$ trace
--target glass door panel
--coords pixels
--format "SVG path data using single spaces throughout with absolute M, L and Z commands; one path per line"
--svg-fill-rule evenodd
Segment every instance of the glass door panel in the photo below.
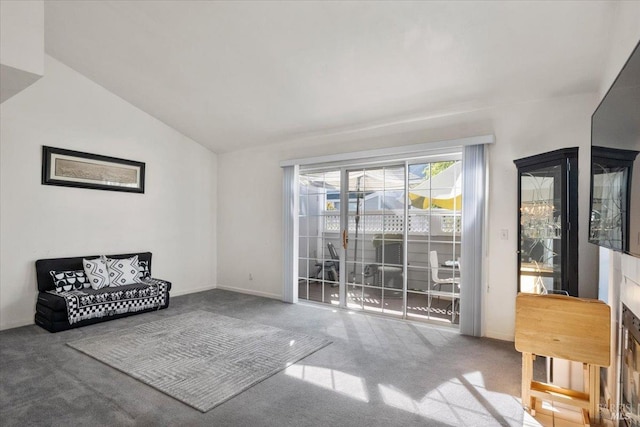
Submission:
M 339 249 L 341 244 L 340 233 L 340 221 L 339 200 L 340 192 L 340 170 L 304 173 L 299 174 L 299 213 L 298 298 L 335 305 L 339 303 Z
M 347 303 L 350 307 L 398 316 L 403 316 L 403 272 L 402 252 L 404 225 L 404 165 L 390 166 L 347 170 L 349 198 L 348 220 L 349 226 L 349 243 L 347 251 L 347 263 L 349 267 Z
M 520 213 L 520 292 L 539 293 L 551 293 L 562 290 L 561 276 L 562 256 L 562 223 L 561 219 L 562 205 L 562 169 L 560 164 L 525 172 L 520 177 L 521 196 Z
M 409 227 L 407 245 L 407 317 L 441 322 L 449 324 L 458 322 L 460 291 L 460 258 L 462 191 L 461 187 L 462 165 L 460 161 L 440 161 L 409 164 L 408 219 Z
M 513 161 L 518 169 L 518 198 L 519 202 L 518 221 L 518 291 L 537 293 L 561 293 L 578 297 L 578 217 L 577 213 L 578 191 L 578 148 L 564 148 Z

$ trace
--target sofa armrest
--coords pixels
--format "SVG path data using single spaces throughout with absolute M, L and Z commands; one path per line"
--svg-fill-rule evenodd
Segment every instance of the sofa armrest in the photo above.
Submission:
M 167 291 L 170 291 L 172 287 L 172 282 L 169 281 L 164 279 L 153 277 L 149 278 L 151 280 L 159 281 L 163 282 L 167 284 Z

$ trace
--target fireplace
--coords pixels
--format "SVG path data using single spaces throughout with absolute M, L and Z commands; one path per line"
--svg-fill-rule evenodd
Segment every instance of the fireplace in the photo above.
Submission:
M 625 421 L 627 426 L 640 427 L 640 319 L 627 307 L 623 303 L 622 308 L 622 328 L 621 375 L 620 418 Z

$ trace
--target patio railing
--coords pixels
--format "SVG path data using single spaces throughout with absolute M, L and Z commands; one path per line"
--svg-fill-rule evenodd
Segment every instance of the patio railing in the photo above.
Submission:
M 439 233 L 460 233 L 461 227 L 461 215 L 437 215 L 409 214 L 408 219 L 408 233 L 428 233 L 432 230 Z M 404 230 L 404 219 L 402 215 L 396 215 L 390 214 L 386 211 L 375 211 L 360 216 L 359 231 L 367 233 L 402 233 Z M 324 232 L 340 232 L 340 215 L 328 213 L 324 215 Z M 354 232 L 356 228 L 355 217 L 350 214 L 348 228 L 350 232 Z

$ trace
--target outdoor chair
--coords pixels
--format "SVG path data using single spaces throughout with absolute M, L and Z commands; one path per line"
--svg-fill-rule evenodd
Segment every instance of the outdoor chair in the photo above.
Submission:
M 451 289 L 451 293 L 448 292 L 437 294 L 438 299 L 442 296 L 447 296 L 451 295 L 453 300 L 451 306 L 452 309 L 455 313 L 459 304 L 460 282 L 460 277 L 456 276 L 448 278 L 441 278 L 439 275 L 439 264 L 437 251 L 434 250 L 429 252 L 429 261 L 432 275 L 433 287 L 441 291 L 443 285 L 450 285 Z M 458 260 L 457 269 L 460 270 L 460 264 Z
M 374 286 L 386 287 L 389 288 L 402 289 L 403 285 L 403 247 L 402 242 L 391 240 L 382 240 L 382 236 L 378 235 L 374 238 L 373 244 L 376 251 L 376 263 L 365 265 L 364 273 L 365 277 L 372 277 Z M 395 235 L 386 235 L 385 239 L 394 238 L 402 238 Z
M 331 260 L 322 262 L 315 263 L 316 271 L 314 277 L 321 280 L 325 280 L 335 282 L 339 282 L 339 256 L 335 247 L 332 242 L 328 242 L 327 245 L 328 250 Z
M 433 250 L 434 251 L 430 251 L 430 266 L 432 274 L 433 288 L 437 287 L 440 291 L 443 285 L 450 285 L 455 286 L 455 289 L 452 289 L 453 292 L 459 291 L 460 277 L 442 278 L 439 277 L 439 266 L 438 255 L 437 251 Z

